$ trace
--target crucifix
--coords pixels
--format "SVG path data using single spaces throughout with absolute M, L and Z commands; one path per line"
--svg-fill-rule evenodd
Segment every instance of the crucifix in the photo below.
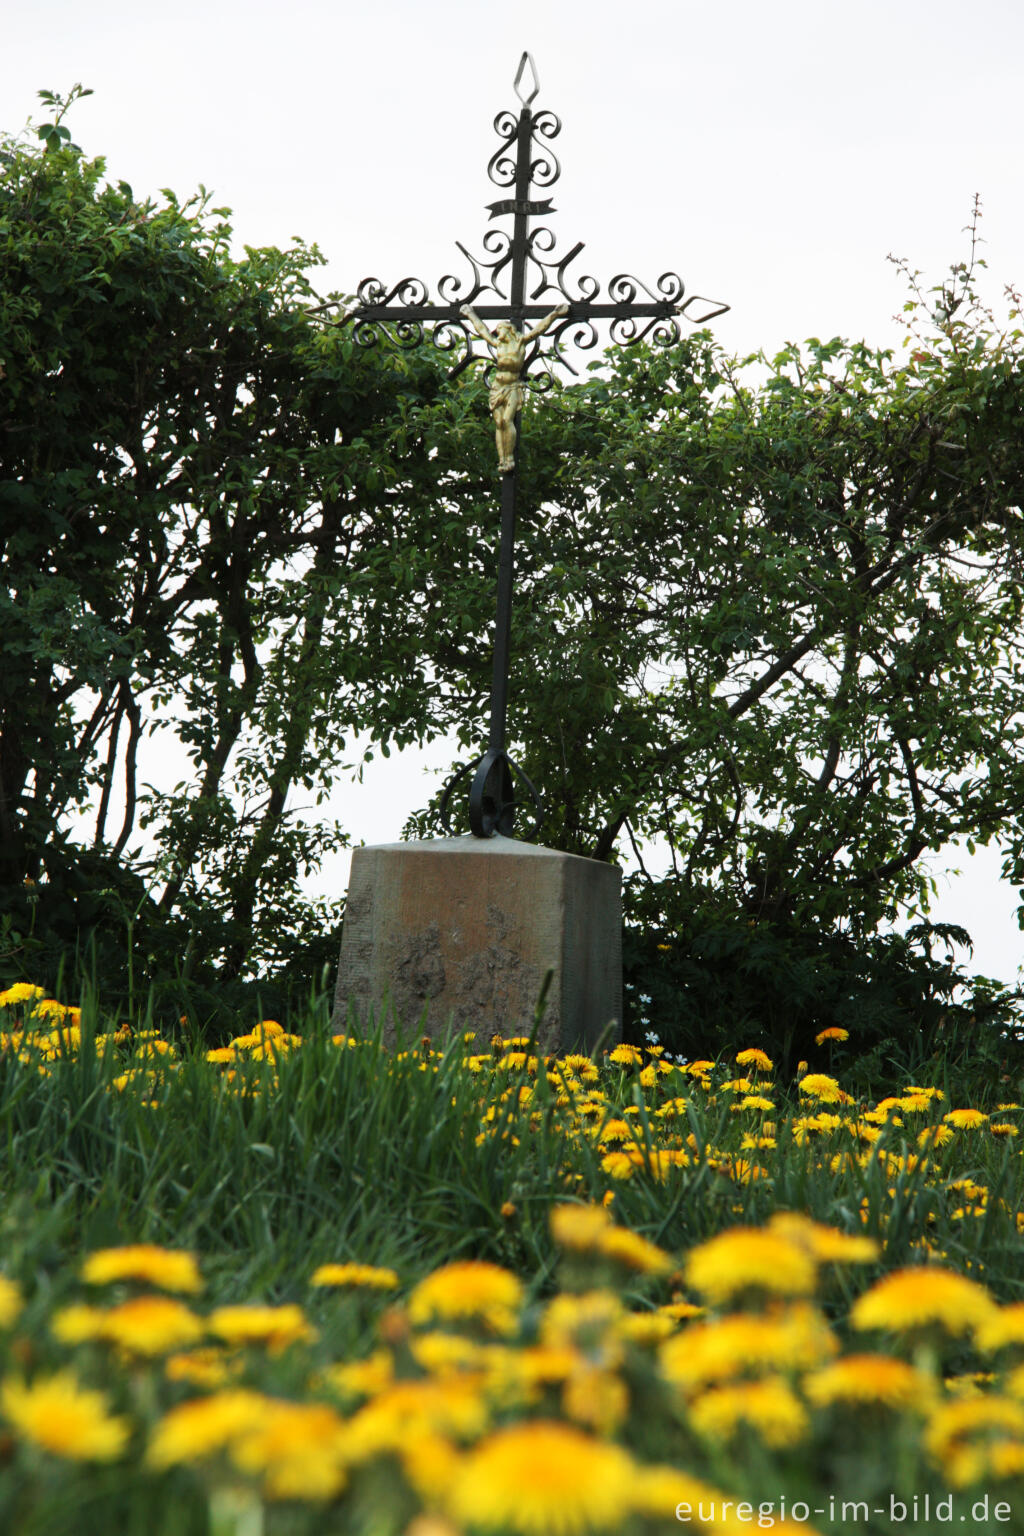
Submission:
M 422 344 L 429 324 L 433 343 L 445 351 L 464 350 L 452 377 L 478 358 L 473 341 L 480 340 L 491 352 L 489 403 L 494 421 L 501 490 L 501 525 L 489 738 L 486 753 L 457 772 L 444 789 L 439 808 L 443 827 L 450 832 L 449 807 L 454 790 L 470 775 L 469 820 L 476 838 L 513 835 L 516 779 L 529 794 L 535 813 L 526 837 L 533 838 L 541 822 L 540 796 L 528 777 L 510 758 L 505 746 L 521 412 L 524 390 L 551 386 L 547 368 L 531 375 L 530 366 L 540 354 L 545 365 L 559 364 L 575 372 L 562 350 L 567 341 L 584 348 L 597 344 L 596 322 L 609 321 L 612 341 L 629 346 L 649 336 L 660 344 L 679 341 L 678 315 L 702 325 L 730 307 L 693 294 L 683 301 L 684 285 L 676 273 L 666 272 L 656 281 L 656 292 L 624 273 L 610 279 L 607 302 L 600 301 L 601 285 L 592 277 L 566 271 L 584 247 L 580 241 L 560 260 L 548 259 L 556 244 L 548 227 L 530 222 L 555 211 L 550 199 L 532 196 L 557 181 L 561 168 L 546 143 L 558 134 L 562 124 L 552 112 L 532 110 L 540 85 L 531 55 L 523 53 L 513 84 L 522 109 L 500 112 L 493 123 L 501 142 L 488 165 L 490 181 L 514 194 L 487 205 L 491 219 L 512 216 L 512 230 L 491 228 L 482 239 L 486 257 L 475 258 L 459 241 L 456 245 L 471 267 L 468 278 L 442 277 L 438 285 L 440 302 L 431 302 L 426 286 L 416 278 L 405 278 L 389 289 L 373 277 L 360 283 L 355 302 L 338 323 L 352 326 L 356 342 L 372 346 L 382 332 L 400 346 Z M 541 354 L 541 337 L 550 336 L 549 350 Z

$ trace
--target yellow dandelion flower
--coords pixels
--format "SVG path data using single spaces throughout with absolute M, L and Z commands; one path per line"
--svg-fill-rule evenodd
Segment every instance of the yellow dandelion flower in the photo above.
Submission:
M 554 1297 L 545 1307 L 540 1324 L 540 1337 L 542 1344 L 549 1347 L 579 1349 L 594 1358 L 603 1353 L 605 1365 L 622 1359 L 622 1348 L 618 1333 L 625 1312 L 620 1298 L 609 1290 L 596 1290 L 577 1295 L 561 1294 Z
M 539 1064 L 538 1057 L 534 1055 L 529 1055 L 523 1051 L 513 1051 L 505 1054 L 497 1063 L 497 1070 L 520 1070 L 524 1069 L 531 1074 L 536 1073 Z
M 467 1374 L 421 1380 L 399 1381 L 381 1391 L 348 1420 L 347 1453 L 353 1464 L 398 1450 L 418 1433 L 437 1433 L 465 1440 L 477 1439 L 488 1427 L 488 1410 L 481 1394 L 481 1377 Z
M 128 1301 L 104 1313 L 101 1338 L 140 1356 L 156 1356 L 197 1342 L 203 1336 L 203 1325 L 199 1318 L 180 1302 L 167 1297 L 145 1296 Z
M 871 1262 L 878 1258 L 878 1245 L 873 1239 L 860 1235 L 844 1234 L 836 1228 L 819 1224 L 798 1212 L 778 1212 L 770 1219 L 769 1230 L 778 1232 L 789 1240 L 808 1249 L 818 1263 L 842 1262 L 849 1263 Z
M 225 1386 L 242 1372 L 243 1362 L 239 1358 L 216 1346 L 210 1346 L 169 1355 L 164 1364 L 164 1373 L 168 1380 L 185 1382 L 212 1390 Z
M 1016 1137 L 1019 1133 L 1019 1128 L 1011 1123 L 1003 1122 L 991 1122 L 988 1127 L 991 1134 L 997 1136 L 1011 1138 Z
M 607 1058 L 610 1063 L 623 1066 L 641 1066 L 643 1062 L 642 1052 L 635 1046 L 623 1043 L 617 1046 L 609 1053 Z
M 144 1059 L 149 1058 L 153 1059 L 164 1058 L 173 1059 L 177 1057 L 177 1051 L 173 1044 L 163 1039 L 153 1039 L 141 1043 L 136 1054 Z
M 995 1379 L 994 1372 L 974 1372 L 963 1375 L 948 1376 L 944 1378 L 943 1384 L 950 1397 L 964 1398 L 968 1397 L 975 1398 L 988 1391 Z
M 742 1430 L 752 1430 L 769 1448 L 791 1447 L 803 1438 L 809 1425 L 807 1412 L 786 1382 L 780 1377 L 768 1377 L 761 1380 L 738 1383 L 712 1388 L 696 1399 L 689 1407 L 690 1422 L 699 1435 L 715 1441 L 729 1441 Z
M 629 1269 L 646 1274 L 663 1274 L 673 1269 L 673 1261 L 665 1252 L 637 1233 L 621 1228 L 612 1227 L 602 1233 L 594 1249 L 600 1254 L 622 1264 Z
M 131 1424 L 126 1418 L 109 1414 L 107 1398 L 103 1393 L 82 1388 L 71 1371 L 61 1371 L 46 1377 L 38 1378 L 29 1384 L 12 1377 L 5 1378 L 0 1385 L 0 1411 L 17 1436 L 56 1456 L 74 1460 L 110 1461 L 119 1458 L 125 1451 L 131 1432 Z
M 750 1372 L 779 1371 L 787 1369 L 810 1369 L 832 1359 L 839 1347 L 832 1331 L 814 1305 L 801 1303 L 767 1315 L 736 1313 L 711 1322 L 695 1324 L 668 1340 L 659 1351 L 660 1372 L 666 1380 L 687 1391 L 730 1380 Z
M 346 1397 L 373 1397 L 391 1387 L 394 1382 L 394 1362 L 391 1351 L 380 1348 L 364 1359 L 332 1364 L 327 1367 L 309 1384 L 317 1390 L 324 1386 Z
M 372 1289 L 396 1289 L 399 1284 L 397 1273 L 392 1269 L 354 1263 L 329 1263 L 320 1266 L 315 1270 L 310 1283 L 314 1286 L 361 1287 Z
M 495 1333 L 508 1334 L 514 1333 L 523 1299 L 523 1285 L 513 1273 L 497 1265 L 481 1261 L 460 1261 L 445 1266 L 429 1275 L 416 1286 L 409 1299 L 409 1318 L 415 1326 L 438 1320 L 479 1320 Z
M 457 1473 L 447 1502 L 450 1515 L 481 1530 L 499 1530 L 521 1536 L 574 1536 L 584 1532 L 621 1529 L 630 1511 L 636 1470 L 629 1456 L 616 1446 L 595 1440 L 568 1424 L 539 1420 L 502 1429 L 485 1439 L 468 1454 Z
M 659 1313 L 682 1321 L 706 1315 L 707 1309 L 690 1302 L 676 1301 L 672 1303 L 662 1306 L 657 1309 Z
M 539 1401 L 541 1388 L 562 1384 L 586 1363 L 580 1352 L 568 1345 L 552 1346 L 540 1344 L 516 1349 L 490 1349 L 487 1358 L 480 1363 L 485 1367 L 487 1393 L 490 1399 L 501 1404 L 504 1409 L 520 1400 L 531 1405 Z
M 731 1107 L 736 1111 L 748 1110 L 773 1111 L 775 1107 L 773 1101 L 761 1094 L 748 1094 L 737 1104 Z
M 994 1448 L 990 1441 L 1007 1441 L 1016 1445 L 1024 1445 L 1024 1405 L 1004 1397 L 978 1396 L 940 1405 L 929 1420 L 925 1431 L 924 1442 L 927 1453 L 954 1486 L 960 1486 L 976 1480 L 990 1470 L 986 1453 Z
M 820 1047 L 827 1041 L 833 1041 L 842 1042 L 849 1039 L 849 1032 L 841 1027 L 829 1027 L 818 1033 L 815 1038 L 815 1044 Z
M 850 1321 L 857 1329 L 883 1329 L 897 1332 L 927 1326 L 938 1326 L 955 1335 L 968 1333 L 989 1320 L 996 1312 L 996 1305 L 984 1287 L 960 1274 L 929 1265 L 898 1270 L 885 1276 L 857 1299 L 850 1312 Z
M 626 1384 L 611 1370 L 594 1367 L 588 1363 L 582 1365 L 568 1377 L 564 1384 L 561 1396 L 562 1411 L 569 1420 L 595 1431 L 603 1437 L 613 1435 L 626 1418 L 629 1407 L 629 1393 Z
M 461 1459 L 457 1448 L 444 1437 L 435 1433 L 420 1432 L 397 1450 L 405 1477 L 420 1500 L 432 1507 L 443 1502 L 454 1481 Z M 460 1536 L 459 1532 L 442 1515 L 419 1515 L 405 1531 L 404 1536 Z
M 954 1133 L 947 1125 L 937 1124 L 925 1128 L 917 1135 L 916 1144 L 922 1151 L 930 1151 L 945 1145 L 954 1139 Z
M 623 1318 L 617 1329 L 618 1335 L 628 1342 L 643 1346 L 651 1346 L 659 1344 L 674 1336 L 677 1330 L 676 1320 L 661 1311 L 642 1313 L 630 1313 Z
M 318 1502 L 334 1497 L 344 1486 L 347 1477 L 343 1465 L 345 1425 L 330 1405 L 268 1400 L 259 1418 L 245 1423 L 230 1441 L 230 1456 L 236 1467 L 250 1475 L 261 1475 L 265 1494 L 274 1499 L 293 1499 Z
M 624 1119 L 614 1118 L 607 1121 L 601 1129 L 598 1138 L 599 1144 L 614 1141 L 619 1142 L 633 1139 L 635 1134 L 633 1129 Z
M 742 1157 L 729 1156 L 716 1162 L 709 1158 L 709 1165 L 715 1168 L 723 1176 L 741 1183 L 750 1183 L 768 1176 L 766 1170 L 760 1165 Z M 735 1207 L 737 1211 L 743 1207 Z
M 1024 1471 L 1024 1441 L 995 1439 L 986 1449 L 988 1466 L 992 1476 L 997 1479 L 1007 1479 L 1020 1476 Z
M 617 1180 L 626 1180 L 632 1177 L 636 1170 L 636 1165 L 625 1152 L 618 1151 L 606 1154 L 601 1161 L 602 1170 Z
M 81 1277 L 87 1284 L 100 1285 L 129 1280 L 144 1282 L 169 1291 L 194 1293 L 203 1289 L 195 1254 L 188 1251 L 170 1250 L 154 1245 L 142 1244 L 99 1250 L 88 1256 L 81 1269 Z
M 846 1356 L 805 1377 L 802 1384 L 805 1394 L 816 1404 L 843 1403 L 853 1405 L 882 1406 L 901 1411 L 912 1411 L 925 1406 L 934 1394 L 934 1386 L 926 1375 L 905 1362 L 886 1356 L 866 1353 Z
M 747 1094 L 754 1091 L 755 1086 L 747 1076 L 734 1079 L 726 1080 L 719 1084 L 720 1090 L 738 1094 Z
M 844 1123 L 839 1116 L 822 1113 L 812 1116 L 795 1117 L 790 1123 L 790 1131 L 797 1145 L 805 1145 L 811 1136 L 826 1134 L 841 1128 Z
M 60 1059 L 70 1051 L 78 1048 L 81 1043 L 81 1030 L 77 1027 L 70 1027 L 62 1030 L 58 1029 L 54 1030 L 47 1036 L 40 1038 L 38 1042 L 39 1048 L 44 1058 L 53 1061 Z
M 737 1065 L 752 1067 L 759 1071 L 770 1072 L 774 1069 L 774 1063 L 764 1051 L 757 1048 L 749 1048 L 739 1052 L 734 1058 Z
M 850 1102 L 850 1098 L 841 1089 L 836 1079 L 825 1074 L 808 1074 L 800 1078 L 798 1085 L 800 1093 L 824 1102 Z
M 641 1168 L 657 1181 L 663 1182 L 674 1168 L 691 1166 L 691 1159 L 688 1154 L 680 1149 L 666 1148 L 654 1149 L 648 1152 L 645 1148 L 633 1147 L 626 1154 L 635 1167 Z
M 7 1277 L 0 1274 L 0 1328 L 5 1329 L 10 1327 L 18 1317 L 23 1305 L 21 1294 L 17 1286 Z
M 929 1097 L 921 1093 L 907 1093 L 900 1097 L 896 1102 L 899 1108 L 906 1113 L 926 1113 L 931 1107 L 932 1102 Z
M 18 1003 L 42 997 L 46 996 L 42 987 L 26 983 L 15 983 L 11 987 L 0 993 L 0 1007 L 12 1006 Z
M 294 1343 L 315 1341 L 317 1335 L 298 1305 L 265 1306 L 250 1304 L 219 1307 L 213 1311 L 207 1321 L 208 1330 L 231 1345 L 244 1346 L 264 1343 L 272 1354 L 279 1354 Z
M 951 1110 L 943 1116 L 944 1123 L 954 1126 L 959 1129 L 974 1129 L 986 1124 L 989 1119 L 988 1115 L 976 1109 L 968 1108 Z
M 769 1230 L 738 1226 L 719 1234 L 690 1252 L 685 1269 L 687 1284 L 716 1303 L 724 1302 L 750 1288 L 776 1295 L 807 1295 L 813 1291 L 816 1279 L 816 1263 L 806 1249 Z
M 103 1338 L 103 1329 L 106 1315 L 103 1309 L 81 1304 L 72 1304 L 57 1311 L 53 1316 L 50 1323 L 50 1331 L 60 1342 L 71 1345 Z
M 989 1191 L 987 1187 L 967 1177 L 947 1181 L 946 1187 L 949 1192 L 960 1195 L 966 1203 L 984 1203 L 987 1199 Z
M 605 1207 L 591 1204 L 563 1204 L 553 1207 L 550 1216 L 550 1226 L 553 1239 L 561 1247 L 582 1251 L 592 1250 L 601 1236 L 611 1225 L 611 1217 Z
M 76 1023 L 80 1015 L 80 1009 L 72 1008 L 62 1004 L 57 1000 L 45 997 L 36 1002 L 31 1012 L 31 1017 L 37 1019 L 56 1019 L 59 1023 L 70 1016 Z
M 302 1045 L 302 1037 L 281 1033 L 280 1035 L 258 1036 L 250 1049 L 250 1058 L 255 1061 L 268 1061 L 276 1062 L 280 1056 Z
M 256 1392 L 239 1389 L 219 1392 L 175 1405 L 156 1425 L 151 1435 L 145 1458 L 148 1466 L 159 1469 L 220 1453 L 236 1435 L 253 1424 L 257 1424 L 267 1407 L 268 1399 Z
M 735 1501 L 719 1490 L 671 1466 L 648 1466 L 636 1468 L 632 1497 L 632 1507 L 635 1512 L 652 1520 L 679 1519 L 687 1523 L 694 1522 L 699 1530 L 709 1529 L 700 1518 L 701 1507 L 707 1511 L 716 1510 Z M 721 1536 L 731 1536 L 733 1525 L 720 1526 Z M 811 1528 L 801 1526 L 801 1530 L 815 1536 Z
M 482 1344 L 463 1335 L 451 1334 L 441 1331 L 430 1331 L 414 1337 L 409 1342 L 410 1352 L 419 1365 L 430 1375 L 448 1376 L 462 1371 L 481 1370 L 498 1354 L 503 1353 L 501 1346 Z
M 1024 1301 L 1002 1306 L 989 1318 L 981 1323 L 975 1333 L 975 1345 L 984 1352 L 993 1352 L 1012 1344 L 1024 1344 Z

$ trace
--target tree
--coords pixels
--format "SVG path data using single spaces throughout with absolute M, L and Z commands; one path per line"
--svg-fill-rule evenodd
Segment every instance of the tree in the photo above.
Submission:
M 437 376 L 421 358 L 367 359 L 338 331 L 325 332 L 308 317 L 315 247 L 231 253 L 227 210 L 210 208 L 208 197 L 141 199 L 72 143 L 63 119 L 80 89 L 64 100 L 42 92 L 57 113 L 33 141 L 0 140 L 0 648 L 0 870 L 9 946 L 28 968 L 53 966 L 76 938 L 93 929 L 108 937 L 105 965 L 135 922 L 141 962 L 178 960 L 198 975 L 214 966 L 219 983 L 277 965 L 337 928 L 340 903 L 300 901 L 295 874 L 348 837 L 340 827 L 301 824 L 286 803 L 297 788 L 323 796 L 355 731 L 401 746 L 433 730 L 416 672 L 422 637 L 398 612 L 405 580 L 392 509 L 399 484 L 426 498 L 430 474 L 424 443 L 407 439 L 396 451 L 391 422 L 404 394 L 427 398 Z M 137 785 L 137 754 L 143 734 L 164 731 L 186 746 L 194 772 L 173 789 Z M 89 805 L 96 814 L 90 846 L 67 832 L 68 813 Z M 154 858 L 131 856 L 138 828 L 158 840 Z M 120 826 L 111 811 L 122 784 Z

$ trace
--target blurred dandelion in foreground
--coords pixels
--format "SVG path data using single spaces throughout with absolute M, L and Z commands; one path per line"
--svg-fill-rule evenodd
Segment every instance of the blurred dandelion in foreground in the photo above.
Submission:
M 62 1371 L 29 1383 L 8 1377 L 0 1386 L 0 1412 L 17 1435 L 53 1455 L 74 1460 L 114 1460 L 123 1455 L 132 1432 L 128 1419 L 109 1414 L 105 1394 L 81 1387 L 71 1371 Z
M 687 1283 L 716 1303 L 729 1301 L 733 1296 L 752 1289 L 783 1296 L 809 1295 L 816 1286 L 816 1263 L 806 1249 L 771 1231 L 749 1227 L 734 1227 L 716 1236 L 691 1251 L 686 1262 L 685 1272 Z
M 567 1424 L 541 1420 L 501 1429 L 484 1440 L 465 1457 L 448 1500 L 451 1514 L 476 1528 L 514 1533 L 518 1536 L 572 1536 L 584 1532 L 622 1529 L 631 1511 L 636 1470 L 629 1456 L 616 1446 L 598 1441 Z
M 897 1271 L 885 1276 L 855 1301 L 850 1313 L 850 1322 L 854 1328 L 899 1331 L 936 1326 L 953 1335 L 967 1334 L 996 1316 L 997 1307 L 985 1288 L 976 1282 L 955 1272 L 929 1266 L 918 1266 Z
M 513 1273 L 497 1265 L 481 1261 L 462 1261 L 445 1266 L 429 1275 L 415 1287 L 409 1298 L 409 1317 L 414 1326 L 438 1320 L 476 1320 L 484 1323 L 493 1333 L 510 1334 L 515 1331 L 523 1296 L 523 1285 Z
M 82 1267 L 81 1277 L 87 1284 L 102 1285 L 127 1280 L 143 1282 L 171 1291 L 196 1293 L 203 1288 L 195 1254 L 191 1252 L 170 1250 L 155 1245 L 143 1244 L 98 1250 L 88 1256 Z

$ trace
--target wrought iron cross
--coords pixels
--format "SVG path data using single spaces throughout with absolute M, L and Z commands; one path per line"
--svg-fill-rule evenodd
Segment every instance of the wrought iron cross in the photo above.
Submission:
M 512 230 L 489 229 L 482 241 L 487 257 L 477 258 L 456 241 L 471 270 L 471 279 L 444 275 L 437 286 L 441 302 L 431 303 L 426 286 L 416 278 L 404 278 L 390 289 L 372 277 L 359 284 L 355 304 L 338 323 L 353 325 L 355 340 L 372 346 L 382 332 L 400 346 L 416 346 L 424 340 L 424 324 L 432 324 L 431 340 L 444 351 L 465 351 L 452 376 L 476 360 L 473 338 L 484 340 L 493 352 L 490 403 L 496 426 L 502 494 L 497 607 L 488 748 L 482 756 L 459 771 L 446 786 L 439 806 L 443 827 L 450 832 L 448 809 L 454 789 L 472 773 L 469 801 L 470 828 L 476 837 L 512 836 L 515 814 L 515 778 L 528 791 L 536 814 L 526 836 L 533 837 L 541 824 L 540 796 L 526 775 L 509 757 L 505 747 L 519 448 L 519 412 L 523 387 L 550 388 L 550 372 L 529 376 L 529 367 L 541 351 L 541 334 L 551 337 L 543 360 L 573 368 L 561 351 L 566 339 L 584 349 L 596 345 L 596 322 L 609 320 L 612 341 L 629 346 L 648 336 L 662 344 L 679 340 L 678 315 L 702 325 L 730 306 L 693 295 L 683 301 L 684 284 L 674 272 L 659 277 L 655 291 L 624 273 L 608 282 L 608 302 L 600 302 L 601 285 L 591 276 L 573 274 L 575 294 L 567 286 L 567 269 L 584 247 L 580 241 L 560 260 L 546 259 L 556 240 L 546 226 L 531 227 L 531 219 L 554 212 L 550 199 L 531 197 L 532 189 L 548 189 L 560 176 L 559 163 L 546 144 L 558 134 L 562 124 L 552 112 L 531 110 L 540 85 L 531 55 L 523 53 L 513 84 L 522 109 L 498 113 L 493 125 L 502 142 L 487 166 L 491 182 L 514 193 L 489 205 L 490 219 L 512 216 Z M 481 322 L 499 322 L 492 335 Z

